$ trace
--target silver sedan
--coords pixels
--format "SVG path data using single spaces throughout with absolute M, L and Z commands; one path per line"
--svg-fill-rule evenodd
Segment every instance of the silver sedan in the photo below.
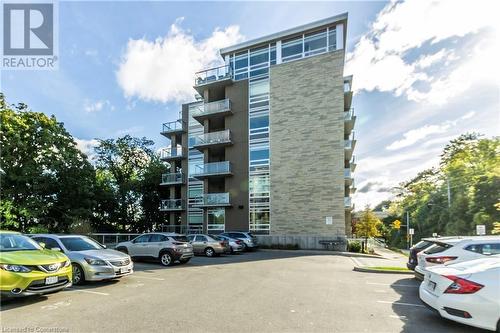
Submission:
M 79 235 L 63 235 L 44 234 L 30 236 L 36 241 L 43 244 L 46 248 L 54 250 L 59 250 L 68 256 L 72 263 L 73 269 L 73 284 L 77 285 L 85 281 L 97 281 L 121 277 L 133 273 L 133 264 L 129 255 L 123 253 L 115 250 L 109 249 L 88 237 Z

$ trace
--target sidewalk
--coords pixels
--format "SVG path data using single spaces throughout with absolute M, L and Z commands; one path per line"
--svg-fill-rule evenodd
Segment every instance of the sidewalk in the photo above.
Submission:
M 408 260 L 407 257 L 399 253 L 390 250 L 386 248 L 378 246 L 374 248 L 375 252 L 381 256 L 379 257 L 363 257 L 351 258 L 355 264 L 359 267 L 395 267 L 406 268 L 406 264 Z

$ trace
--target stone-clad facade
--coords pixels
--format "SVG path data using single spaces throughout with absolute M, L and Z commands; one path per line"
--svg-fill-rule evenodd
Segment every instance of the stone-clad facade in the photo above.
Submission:
M 271 234 L 345 236 L 344 187 L 344 99 L 343 76 L 344 52 L 341 50 L 291 62 L 272 66 L 270 76 L 271 110 L 270 114 L 271 152 Z M 332 224 L 326 224 L 327 217 L 332 217 Z

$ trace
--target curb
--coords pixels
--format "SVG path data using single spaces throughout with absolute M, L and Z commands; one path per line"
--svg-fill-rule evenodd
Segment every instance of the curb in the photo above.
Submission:
M 384 270 L 380 270 L 376 269 L 359 267 L 355 266 L 354 269 L 354 271 L 371 273 L 388 274 L 401 274 L 408 275 L 408 274 L 412 275 L 415 274 L 411 271 L 400 271 L 394 270 L 396 271 Z
M 324 250 L 309 250 L 301 249 L 295 250 L 273 249 L 267 249 L 259 248 L 258 251 L 267 252 L 271 252 L 275 251 L 277 252 L 300 253 L 314 254 L 325 255 L 335 255 L 349 257 L 361 257 L 370 258 L 383 259 L 383 257 L 379 255 L 377 255 L 357 253 L 338 251 Z

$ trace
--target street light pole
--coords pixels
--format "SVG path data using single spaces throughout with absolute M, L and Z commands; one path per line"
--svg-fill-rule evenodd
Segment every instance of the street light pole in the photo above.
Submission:
M 410 219 L 409 211 L 406 212 L 407 218 L 406 217 L 407 226 L 406 228 L 407 232 L 407 245 L 408 249 L 410 249 L 409 236 Z

